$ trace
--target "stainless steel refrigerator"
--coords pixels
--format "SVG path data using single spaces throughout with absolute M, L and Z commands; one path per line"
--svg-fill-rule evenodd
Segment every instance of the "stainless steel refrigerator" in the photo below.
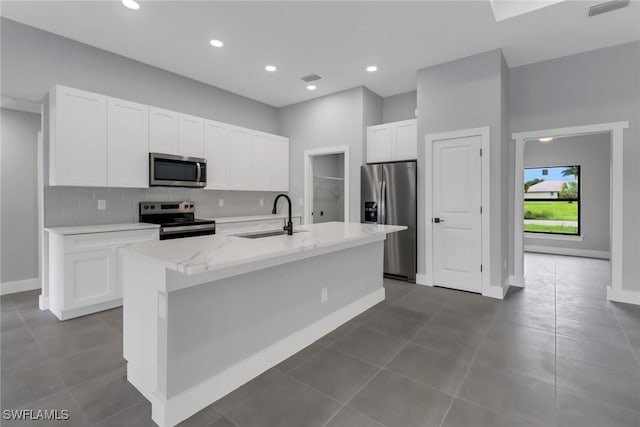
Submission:
M 416 184 L 417 174 L 416 170 L 417 166 L 415 161 L 409 162 L 397 162 L 365 165 L 361 167 L 361 223 L 371 223 L 409 226 L 407 230 L 401 232 L 388 234 L 385 243 L 384 270 L 385 275 L 405 278 L 411 282 L 415 282 L 416 272 L 416 253 L 417 189 Z

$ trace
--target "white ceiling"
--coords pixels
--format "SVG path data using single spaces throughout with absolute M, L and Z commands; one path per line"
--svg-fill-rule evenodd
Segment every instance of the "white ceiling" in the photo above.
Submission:
M 603 1 L 567 1 L 496 23 L 489 1 L 369 1 L 349 2 L 323 1 L 271 2 L 157 1 L 140 1 L 141 7 L 137 12 L 127 9 L 118 1 L 2 1 L 1 16 L 119 54 L 279 107 L 357 86 L 364 85 L 383 97 L 415 89 L 418 69 L 501 47 L 508 64 L 513 67 L 640 39 L 640 4 L 636 1 L 626 8 L 588 19 L 588 8 Z M 315 92 L 307 91 L 300 77 L 315 72 L 323 77 Z M 224 47 L 216 49 L 208 44 L 214 38 L 224 41 Z M 278 71 L 270 74 L 263 69 L 266 64 L 277 65 Z M 372 64 L 379 66 L 377 73 L 366 73 L 365 67 Z

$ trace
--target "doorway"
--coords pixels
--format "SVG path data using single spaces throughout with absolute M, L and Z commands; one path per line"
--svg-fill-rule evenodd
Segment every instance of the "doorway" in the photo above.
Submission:
M 349 163 L 349 145 L 305 150 L 304 157 L 304 223 L 309 224 L 336 221 L 340 222 L 349 221 L 349 190 L 350 186 Z
M 312 157 L 311 169 L 313 173 L 311 208 L 311 217 L 312 223 L 319 223 L 336 221 L 339 222 L 344 222 L 344 153 L 320 155 Z
M 479 293 L 500 298 L 503 296 L 502 291 L 497 292 L 489 287 L 489 265 L 490 267 L 488 210 L 489 204 L 489 128 L 478 128 L 426 136 L 425 155 L 426 172 L 425 177 L 425 232 L 426 274 L 419 283 Z
M 636 296 L 622 289 L 622 214 L 623 210 L 622 195 L 623 171 L 623 130 L 629 127 L 628 122 L 608 123 L 515 133 L 511 136 L 515 140 L 514 209 L 514 274 L 510 281 L 510 285 L 525 287 L 524 264 L 524 206 L 523 202 L 524 192 L 524 150 L 526 141 L 538 141 L 553 138 L 572 137 L 580 135 L 606 134 L 610 135 L 611 154 L 610 169 L 610 196 L 608 201 L 610 216 L 610 278 L 607 290 L 607 299 L 615 301 L 637 303 Z

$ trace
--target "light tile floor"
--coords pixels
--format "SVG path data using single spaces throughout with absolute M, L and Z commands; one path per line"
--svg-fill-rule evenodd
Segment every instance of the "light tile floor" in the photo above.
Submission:
M 181 424 L 185 426 L 246 427 L 293 427 L 440 426 L 444 427 L 557 426 L 595 427 L 640 426 L 640 307 L 606 302 L 604 289 L 608 280 L 608 263 L 604 261 L 537 254 L 526 254 L 527 288 L 511 290 L 502 302 L 467 293 L 385 280 L 387 299 Z M 2 409 L 69 409 L 72 419 L 56 424 L 48 423 L 2 422 L 2 426 L 47 425 L 82 426 L 152 426 L 149 403 L 126 381 L 126 368 L 122 355 L 122 310 L 118 309 L 59 323 L 50 313 L 37 310 L 37 291 L 1 297 L 2 311 Z

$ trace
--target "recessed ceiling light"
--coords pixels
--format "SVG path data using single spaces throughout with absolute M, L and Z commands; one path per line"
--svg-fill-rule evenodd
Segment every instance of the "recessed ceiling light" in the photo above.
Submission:
M 140 6 L 135 0 L 122 0 L 122 4 L 126 7 L 133 10 L 137 10 L 141 7 Z
M 267 65 L 266 67 L 265 65 L 265 70 L 271 72 L 273 72 L 277 70 L 277 68 L 275 66 L 271 65 Z
M 210 41 L 210 44 L 215 47 L 221 47 L 225 44 L 223 42 L 219 40 L 214 39 Z
M 314 85 L 307 85 L 306 87 L 307 89 L 313 91 L 311 90 L 315 90 L 318 88 Z
M 369 72 L 373 72 L 377 71 L 377 66 L 373 65 L 366 67 L 366 71 Z
M 539 141 L 544 143 L 551 142 L 553 139 L 553 137 L 545 137 L 543 138 L 539 138 Z

